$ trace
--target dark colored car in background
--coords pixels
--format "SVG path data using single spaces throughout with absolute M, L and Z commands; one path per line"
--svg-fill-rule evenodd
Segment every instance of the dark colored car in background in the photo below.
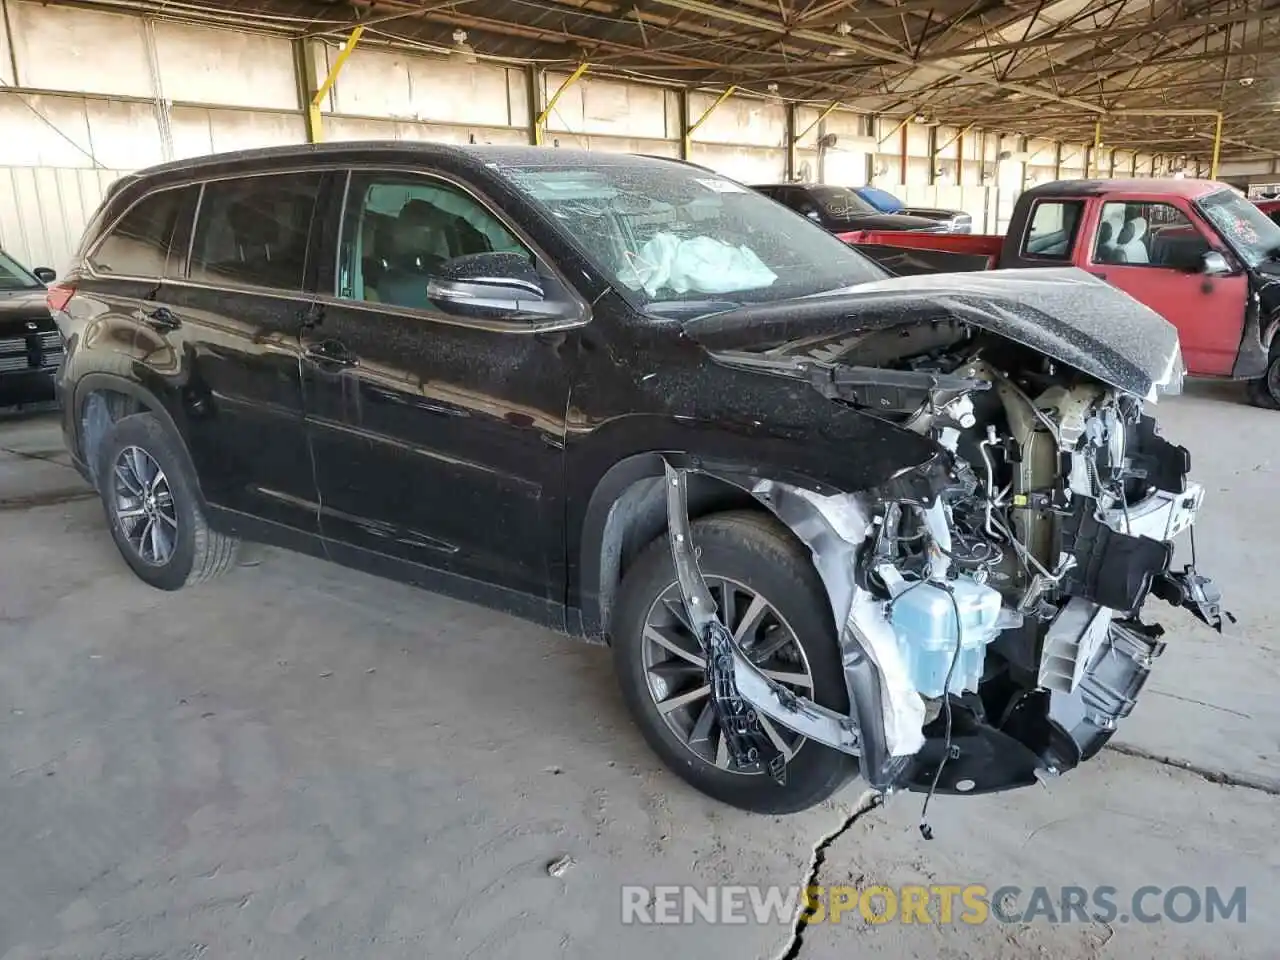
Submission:
M 835 233 L 863 230 L 876 231 L 938 232 L 946 229 L 946 225 L 928 218 L 880 212 L 848 187 L 819 184 L 788 183 L 771 185 L 755 185 L 753 189 L 777 201 Z
M 53 374 L 63 355 L 61 338 L 46 302 L 46 283 L 54 279 L 54 270 L 42 267 L 30 271 L 0 249 L 0 406 L 6 406 L 51 401 L 55 395 Z
M 1130 708 L 1163 644 L 1137 614 L 1151 590 L 1182 598 L 1168 540 L 1193 522 L 1203 491 L 1186 480 L 1187 452 L 1159 438 L 1142 399 L 1177 387 L 1182 365 L 1174 328 L 1130 298 L 1077 271 L 1028 271 L 1015 279 L 894 277 L 815 224 L 735 182 L 679 161 L 561 150 L 354 142 L 260 150 L 168 164 L 119 179 L 87 230 L 70 272 L 48 292 L 69 347 L 58 383 L 72 461 L 101 495 L 112 537 L 127 563 L 147 584 L 173 590 L 229 569 L 241 538 L 271 541 L 611 643 L 622 698 L 651 746 L 672 770 L 709 795 L 751 810 L 782 813 L 814 805 L 860 773 L 873 788 L 980 793 L 1029 785 L 1095 754 Z M 493 673 L 494 704 L 517 677 Z M 588 726 L 603 693 L 582 702 Z
M 972 218 L 969 213 L 959 210 L 911 206 L 906 204 L 890 192 L 871 186 L 855 188 L 856 193 L 879 211 L 886 213 L 904 214 L 929 219 L 944 224 L 947 232 L 965 234 L 972 232 Z

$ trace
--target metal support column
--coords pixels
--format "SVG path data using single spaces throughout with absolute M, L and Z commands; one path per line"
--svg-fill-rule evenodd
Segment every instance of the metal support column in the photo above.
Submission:
M 1095 123 L 1094 138 L 1092 146 L 1089 153 L 1089 159 L 1086 165 L 1086 179 L 1096 176 L 1099 171 L 1100 165 L 1098 161 L 1098 154 L 1102 145 L 1102 121 L 1098 119 Z
M 929 155 L 927 177 L 928 184 L 932 186 L 937 183 L 937 167 L 939 148 L 937 134 L 938 127 L 932 124 L 928 129 L 927 151 Z
M 1223 115 L 1220 110 L 1216 114 L 1212 160 L 1210 170 L 1209 179 L 1213 180 L 1217 179 L 1218 174 L 1222 137 Z
M 1061 180 L 1061 170 L 1063 158 L 1063 145 L 1061 141 L 1057 141 L 1055 147 L 1054 180 Z
M 909 140 L 908 127 L 908 121 L 904 121 L 900 127 L 900 172 L 899 183 L 905 188 L 907 183 L 909 166 L 908 157 Z
M 797 149 L 798 137 L 796 133 L 797 105 L 793 102 L 787 102 L 785 109 L 785 134 L 787 146 L 785 161 L 784 178 L 788 183 L 796 180 L 797 160 Z
M 692 136 L 729 97 L 736 91 L 737 86 L 731 85 L 721 93 L 717 99 L 703 112 L 696 121 L 684 128 L 682 139 L 682 158 L 688 160 L 692 152 Z
M 353 30 L 341 47 L 337 57 L 322 82 L 311 97 L 308 106 L 307 128 L 309 141 L 315 143 L 323 140 L 322 106 L 345 64 L 361 38 L 365 28 L 359 24 Z M 310 61 L 310 51 L 304 50 L 307 60 Z
M 563 81 L 536 117 L 534 124 L 534 143 L 539 146 L 544 145 L 546 121 L 564 92 L 581 78 L 589 68 L 589 63 L 583 62 Z

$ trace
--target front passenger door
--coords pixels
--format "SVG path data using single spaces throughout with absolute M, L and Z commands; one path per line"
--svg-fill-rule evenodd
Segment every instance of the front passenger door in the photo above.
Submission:
M 475 193 L 450 179 L 407 172 L 360 172 L 350 174 L 340 240 L 334 293 L 303 336 L 305 405 L 316 465 L 322 532 L 334 550 L 350 549 L 404 560 L 554 602 L 563 600 L 548 573 L 563 555 L 563 454 L 566 408 L 576 354 L 572 332 L 509 316 L 476 317 L 443 308 L 429 297 L 428 285 L 447 263 L 461 256 L 507 252 L 540 264 L 527 241 Z
M 1230 376 L 1240 347 L 1247 294 L 1247 279 L 1243 272 L 1227 276 L 1208 277 L 1201 270 L 1202 255 L 1216 246 L 1199 223 L 1176 203 L 1137 196 L 1120 200 L 1109 200 L 1102 205 L 1088 270 L 1162 315 L 1177 328 L 1187 368 L 1201 375 Z

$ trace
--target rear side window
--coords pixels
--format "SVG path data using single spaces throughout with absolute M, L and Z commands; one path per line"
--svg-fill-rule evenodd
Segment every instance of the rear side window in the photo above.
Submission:
M 290 173 L 211 182 L 205 184 L 194 233 L 189 276 L 192 280 L 221 285 L 250 286 L 294 292 L 303 290 L 307 265 L 310 231 L 323 173 L 294 174 Z
M 1070 261 L 1084 203 L 1077 201 L 1038 201 L 1032 210 L 1023 248 L 1024 256 L 1053 260 Z
M 182 187 L 157 191 L 136 202 L 111 229 L 89 258 L 89 264 L 96 273 L 114 276 L 152 278 L 180 275 L 182 270 L 181 256 L 170 256 L 175 234 L 186 235 L 185 227 L 180 228 L 181 216 L 185 213 L 189 222 L 197 187 Z

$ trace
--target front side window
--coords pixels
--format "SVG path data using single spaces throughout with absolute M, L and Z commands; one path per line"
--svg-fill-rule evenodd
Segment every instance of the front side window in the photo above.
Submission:
M 132 206 L 114 226 L 88 259 L 94 272 L 104 275 L 150 279 L 172 275 L 168 267 L 172 243 L 181 214 L 185 211 L 190 220 L 190 201 L 198 188 L 187 187 L 161 190 L 146 196 Z
M 533 259 L 532 254 L 494 214 L 469 194 L 452 184 L 422 176 L 354 173 L 347 194 L 338 283 L 340 297 L 415 309 L 432 310 L 426 291 L 431 277 L 449 260 L 472 254 L 498 252 L 516 253 Z
M 194 232 L 189 275 L 192 280 L 221 285 L 248 286 L 296 292 L 304 288 L 312 221 L 323 173 L 290 173 L 206 182 Z
M 1067 261 L 1071 259 L 1083 204 L 1079 201 L 1042 200 L 1037 202 L 1032 210 L 1023 250 L 1025 256 L 1044 259 Z
M 882 279 L 887 275 L 869 259 L 812 222 L 798 216 L 759 193 L 703 169 L 660 161 L 602 161 L 596 164 L 558 162 L 550 158 L 544 163 L 499 166 L 498 171 L 557 224 L 563 240 L 574 246 L 635 308 L 655 316 L 692 317 L 752 303 L 764 303 L 845 290 L 850 286 Z
M 1234 189 L 1225 189 L 1212 194 L 1197 202 L 1205 216 L 1222 235 L 1235 252 L 1250 266 L 1256 266 L 1263 261 L 1280 257 L 1280 227 Z
M 41 285 L 34 276 L 2 251 L 0 251 L 0 290 L 19 290 L 38 289 Z
M 1208 248 L 1204 238 L 1184 212 L 1172 204 L 1160 202 L 1126 202 L 1116 201 L 1103 204 L 1096 240 L 1093 259 L 1095 263 L 1144 266 L 1171 269 L 1189 269 L 1198 263 Z

